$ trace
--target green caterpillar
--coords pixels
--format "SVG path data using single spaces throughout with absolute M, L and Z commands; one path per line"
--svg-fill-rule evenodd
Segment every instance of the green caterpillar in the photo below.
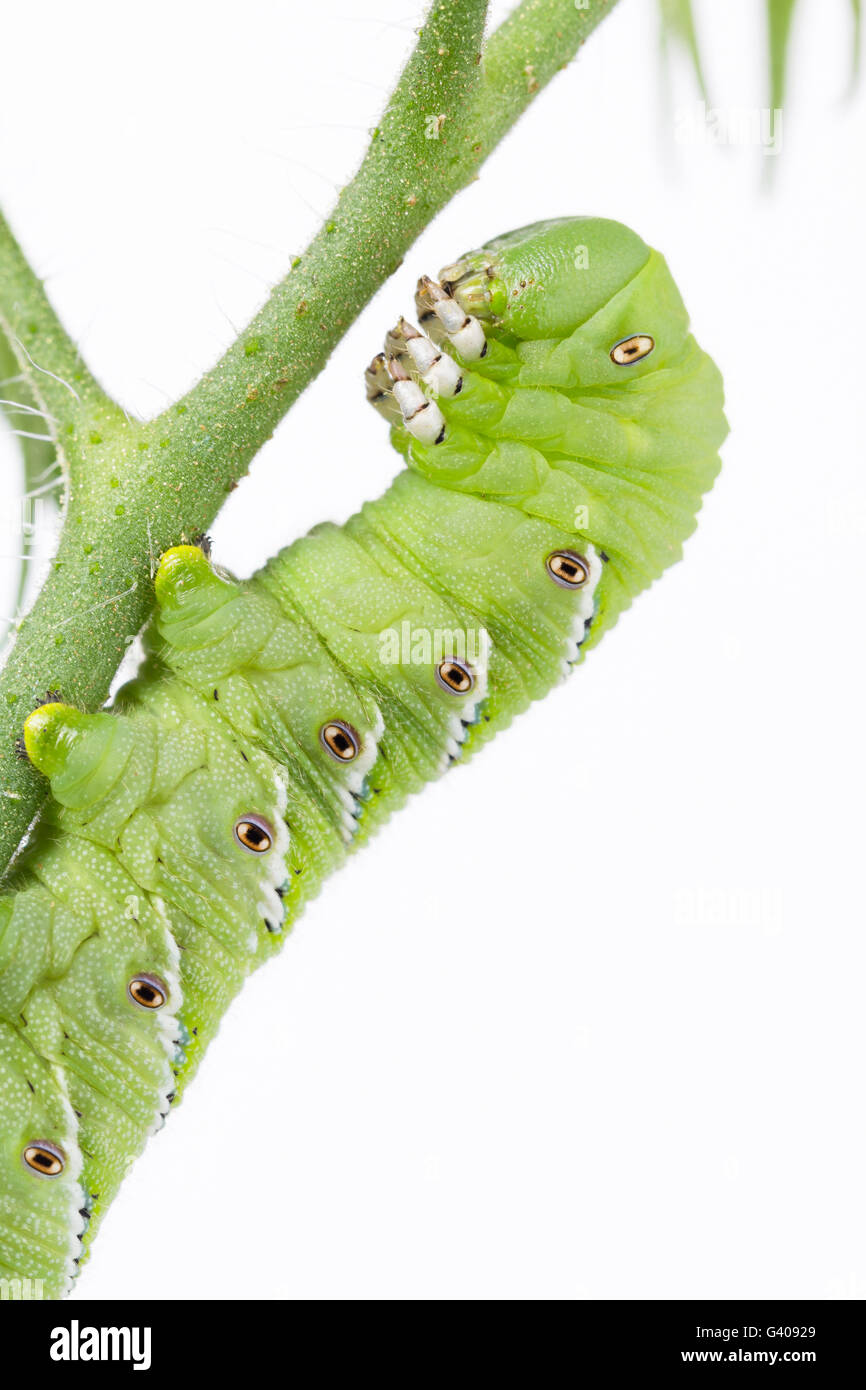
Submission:
M 46 1297 L 60 1297 L 69 1285 L 124 1174 L 190 1079 L 228 1004 L 250 971 L 277 952 L 291 923 L 325 878 L 408 797 L 459 759 L 464 760 L 557 682 L 643 588 L 677 558 L 719 466 L 717 450 L 726 432 L 719 372 L 688 332 L 687 314 L 663 259 L 628 228 L 607 220 L 581 218 L 546 222 L 505 236 L 418 285 L 419 330 L 401 320 L 366 373 L 368 396 L 392 424 L 391 438 L 407 464 L 386 493 L 344 524 L 318 526 L 242 584 L 216 569 L 200 547 L 182 545 L 162 555 L 155 581 L 157 613 L 141 675 L 119 693 L 113 711 L 86 715 L 52 698 L 25 721 L 25 752 L 51 782 L 51 805 L 0 901 L 0 1280 L 30 1281 Z

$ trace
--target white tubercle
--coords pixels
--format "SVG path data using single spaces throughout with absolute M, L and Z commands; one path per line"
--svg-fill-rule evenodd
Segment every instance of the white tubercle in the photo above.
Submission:
M 425 443 L 435 443 L 445 427 L 445 419 L 437 405 L 426 396 L 417 384 L 409 380 L 395 380 L 392 389 L 407 428 L 414 437 Z
M 457 395 L 463 386 L 463 377 L 453 359 L 446 354 L 442 354 L 423 375 L 423 380 L 436 394 L 447 398 L 451 398 Z
M 454 298 L 446 297 L 435 302 L 433 306 L 437 316 L 449 335 L 462 329 L 467 321 L 467 315 Z
M 408 379 L 395 379 L 392 386 L 392 392 L 398 404 L 404 419 L 408 423 L 418 411 L 422 410 L 430 403 L 418 384 Z
M 455 361 L 445 353 L 441 352 L 429 338 L 418 336 L 407 341 L 407 347 L 417 369 L 425 383 L 438 395 L 450 398 L 458 393 L 462 385 L 462 375 Z
M 429 338 L 420 335 L 407 339 L 406 346 L 418 371 L 423 374 L 442 356 L 441 352 Z
M 468 361 L 477 360 L 484 356 L 487 348 L 487 341 L 480 321 L 467 315 L 466 321 L 462 329 L 448 335 L 451 342 L 463 358 Z
M 486 346 L 486 339 L 480 321 L 467 315 L 455 299 L 447 298 L 434 303 L 434 311 L 445 329 L 450 341 L 465 360 L 476 360 L 483 356 Z

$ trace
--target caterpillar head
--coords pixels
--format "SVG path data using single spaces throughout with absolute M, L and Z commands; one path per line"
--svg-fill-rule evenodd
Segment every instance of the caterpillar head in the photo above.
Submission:
M 412 469 L 444 488 L 501 500 L 564 529 L 567 549 L 592 545 L 606 562 L 592 638 L 595 642 L 631 599 L 680 555 L 682 543 L 694 528 L 701 500 L 719 470 L 718 448 L 727 433 L 720 374 L 690 334 L 686 310 L 663 257 L 623 224 L 601 218 L 579 217 L 542 222 L 507 234 L 445 266 L 437 281 L 422 276 L 416 297 L 417 327 L 401 320 L 366 373 L 368 398 L 392 424 L 392 440 Z
M 634 231 L 615 221 L 591 216 L 544 221 L 510 232 L 465 255 L 439 272 L 442 291 L 454 298 L 464 311 L 523 340 L 563 338 L 601 309 L 646 264 L 651 250 Z

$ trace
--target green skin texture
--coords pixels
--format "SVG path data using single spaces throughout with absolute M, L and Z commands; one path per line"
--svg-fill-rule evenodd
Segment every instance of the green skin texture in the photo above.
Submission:
M 726 433 L 719 373 L 688 332 L 687 315 L 663 259 L 625 226 L 580 217 L 524 228 L 464 258 L 457 299 L 483 320 L 487 355 L 463 367 L 463 390 L 437 402 L 447 422 L 441 443 L 421 444 L 398 419 L 391 436 L 407 465 L 386 493 L 340 527 L 326 524 L 291 545 L 248 582 L 237 583 L 189 545 L 165 553 L 156 576 L 157 616 L 144 669 L 118 696 L 113 711 L 89 716 L 57 702 L 35 711 L 25 727 L 26 753 L 51 782 L 51 806 L 0 905 L 0 1279 L 41 1279 L 45 1298 L 62 1297 L 127 1169 L 183 1090 L 245 976 L 278 950 L 296 917 L 327 876 L 413 792 L 476 749 L 553 686 L 647 584 L 677 559 L 719 466 L 718 449 Z M 380 634 L 409 622 L 411 631 L 487 632 L 491 647 L 473 663 L 473 690 L 458 695 L 437 683 L 434 658 L 410 663 L 383 661 Z M 591 580 L 578 591 L 554 583 L 544 563 L 559 548 L 576 551 L 587 559 Z M 319 740 L 322 725 L 338 718 L 356 730 L 361 750 L 352 762 L 337 762 Z M 55 1178 L 36 1174 L 21 1159 L 28 1143 L 57 1145 L 66 1166 Z M 250 814 L 264 819 L 273 835 L 269 850 L 254 854 L 235 837 L 234 824 Z M 167 1002 L 151 1011 L 131 1001 L 127 986 L 142 971 L 162 982 Z M 637 332 L 653 335 L 654 351 L 627 367 L 611 361 L 611 346 Z

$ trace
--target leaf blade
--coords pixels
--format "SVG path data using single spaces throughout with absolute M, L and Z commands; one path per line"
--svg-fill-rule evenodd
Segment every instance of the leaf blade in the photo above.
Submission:
M 660 13 L 662 28 L 663 51 L 667 54 L 668 42 L 678 44 L 688 54 L 703 101 L 708 103 L 709 99 L 702 58 L 691 0 L 660 0 Z

